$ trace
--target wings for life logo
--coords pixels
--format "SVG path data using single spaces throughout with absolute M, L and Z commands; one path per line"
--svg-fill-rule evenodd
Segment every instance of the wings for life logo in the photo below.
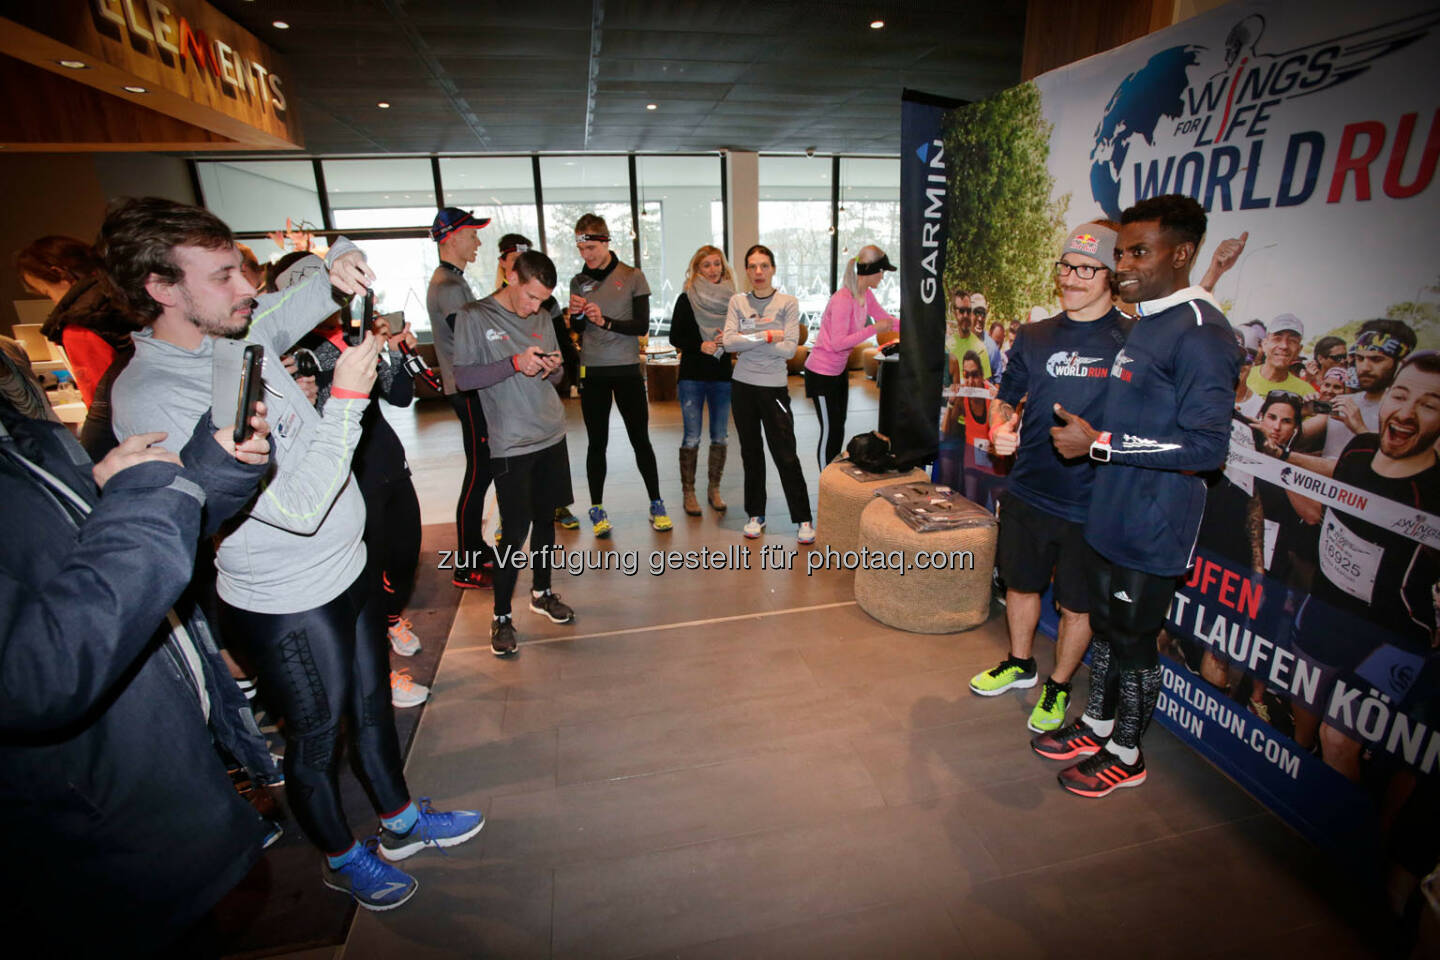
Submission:
M 1266 17 L 1254 13 L 1232 25 L 1221 52 L 1196 43 L 1160 50 L 1116 87 L 1096 128 L 1090 168 L 1091 194 L 1109 218 L 1119 219 L 1122 208 L 1148 197 L 1181 192 L 1198 199 L 1209 212 L 1296 206 L 1310 200 L 1324 183 L 1325 202 L 1370 201 L 1374 184 L 1389 198 L 1404 199 L 1421 193 L 1432 181 L 1440 148 L 1440 111 L 1387 117 L 1345 116 L 1347 103 L 1338 97 L 1332 108 L 1345 124 L 1336 143 L 1321 130 L 1296 130 L 1285 137 L 1287 105 L 1302 97 L 1322 96 L 1374 69 L 1385 69 L 1384 59 L 1424 39 L 1440 20 L 1435 10 L 1275 53 L 1265 41 Z M 1391 76 L 1397 90 L 1409 89 L 1409 77 Z M 1294 22 L 1313 23 L 1313 18 L 1296 17 Z
M 1109 370 L 1101 357 L 1085 357 L 1074 351 L 1057 351 L 1050 356 L 1046 363 L 1046 372 L 1051 378 L 1068 377 L 1103 378 L 1108 376 Z
M 509 336 L 501 330 L 494 328 L 488 328 L 485 333 L 486 339 L 490 341 L 504 341 L 509 339 Z

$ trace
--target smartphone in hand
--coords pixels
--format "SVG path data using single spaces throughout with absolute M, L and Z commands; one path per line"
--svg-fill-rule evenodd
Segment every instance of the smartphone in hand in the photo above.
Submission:
M 249 421 L 263 395 L 263 372 L 264 350 L 262 346 L 229 339 L 215 339 L 212 362 L 212 396 L 211 415 L 216 428 L 232 430 L 235 443 L 242 443 L 254 433 Z
M 374 288 L 367 288 L 363 297 L 356 296 L 347 301 L 344 335 L 346 342 L 349 346 L 357 346 L 363 341 L 365 334 L 372 326 L 374 319 Z

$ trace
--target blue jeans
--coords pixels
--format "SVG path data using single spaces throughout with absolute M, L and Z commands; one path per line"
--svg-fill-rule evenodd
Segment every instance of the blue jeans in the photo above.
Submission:
M 731 398 L 731 382 L 725 381 L 680 380 L 677 384 L 677 393 L 681 405 L 683 420 L 682 448 L 698 448 L 700 441 L 704 406 L 708 403 L 710 422 L 710 443 L 715 444 L 726 444 Z

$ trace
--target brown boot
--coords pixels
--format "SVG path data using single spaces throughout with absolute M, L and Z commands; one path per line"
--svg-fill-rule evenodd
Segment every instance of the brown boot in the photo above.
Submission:
M 686 514 L 692 516 L 700 516 L 702 511 L 695 494 L 695 480 L 698 461 L 698 447 L 683 447 L 679 448 L 679 460 L 683 497 L 683 509 Z
M 713 443 L 709 445 L 708 464 L 708 501 L 714 511 L 723 512 L 727 509 L 727 505 L 720 495 L 719 486 L 724 469 L 728 448 L 724 443 Z

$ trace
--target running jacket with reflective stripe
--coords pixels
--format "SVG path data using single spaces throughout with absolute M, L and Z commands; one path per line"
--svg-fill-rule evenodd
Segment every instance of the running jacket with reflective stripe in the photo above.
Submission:
M 1161 300 L 1139 303 L 1140 317 L 1112 365 L 1102 419 L 1092 427 L 1111 433 L 1111 461 L 1097 465 L 1086 526 L 1086 540 L 1112 563 L 1160 576 L 1180 575 L 1190 567 L 1205 501 L 1206 481 L 1197 474 L 1222 467 L 1227 452 L 1240 352 L 1229 323 L 1205 290 L 1191 286 Z

